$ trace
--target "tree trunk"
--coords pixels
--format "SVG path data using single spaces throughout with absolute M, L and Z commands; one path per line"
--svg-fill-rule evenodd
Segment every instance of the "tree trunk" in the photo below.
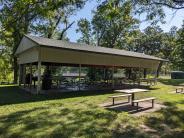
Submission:
M 165 77 L 167 74 L 167 69 L 165 65 Z
M 159 73 L 161 69 L 162 63 L 164 62 L 160 62 L 158 68 L 157 67 L 157 72 L 156 77 L 158 78 L 159 77 Z
M 14 58 L 13 61 L 14 59 L 13 63 L 14 77 L 14 84 L 17 84 L 18 80 L 18 69 L 17 58 L 15 56 Z
M 148 69 L 144 68 L 144 78 L 148 77 L 147 76 L 147 70 Z
M 128 70 L 128 79 L 130 79 L 131 78 L 132 70 L 130 67 Z

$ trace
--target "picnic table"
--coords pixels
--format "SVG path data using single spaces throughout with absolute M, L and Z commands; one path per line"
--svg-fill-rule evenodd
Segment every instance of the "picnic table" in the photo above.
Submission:
M 135 89 L 125 89 L 119 90 L 115 90 L 115 92 L 120 92 L 128 94 L 129 94 L 133 95 L 131 97 L 131 101 L 133 107 L 134 105 L 133 101 L 135 100 L 135 93 L 146 92 L 150 91 L 146 89 L 139 89 L 133 88 Z
M 150 84 L 151 85 L 156 85 L 157 83 L 157 78 L 142 78 L 139 80 L 141 84 L 141 82 L 146 82 L 148 86 Z

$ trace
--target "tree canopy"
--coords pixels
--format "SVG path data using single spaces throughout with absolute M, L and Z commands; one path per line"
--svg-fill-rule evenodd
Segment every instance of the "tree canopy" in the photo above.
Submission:
M 182 28 L 178 30 L 177 34 L 176 43 L 176 47 L 173 52 L 172 54 L 173 58 L 172 63 L 173 61 L 173 66 L 179 70 L 180 70 L 184 71 L 184 20 L 183 23 Z
M 14 58 L 14 53 L 16 50 L 24 34 L 31 33 L 33 33 L 48 37 L 50 38 L 55 36 L 56 33 L 58 35 L 58 39 L 62 39 L 65 35 L 67 29 L 70 28 L 73 23 L 69 23 L 68 18 L 71 14 L 73 14 L 76 10 L 80 9 L 84 6 L 85 2 L 85 0 L 59 0 L 55 1 L 35 0 L 1 0 L 0 19 L 0 37 L 4 42 L 5 46 L 11 47 L 11 58 L 14 70 L 14 81 L 16 84 L 17 80 L 17 71 L 18 73 L 17 60 L 15 56 Z M 58 26 L 59 24 L 64 26 L 62 29 L 58 30 Z
M 81 41 L 82 40 L 86 40 L 90 38 L 94 38 L 92 43 L 96 43 L 99 46 L 114 48 L 124 49 L 132 51 L 139 52 L 160 57 L 171 61 L 169 65 L 172 69 L 176 70 L 179 68 L 176 66 L 181 66 L 182 63 L 178 64 L 175 56 L 178 54 L 180 55 L 179 59 L 183 62 L 181 50 L 182 46 L 182 40 L 181 36 L 183 31 L 180 29 L 178 30 L 174 25 L 169 32 L 164 32 L 157 24 L 158 19 L 161 23 L 165 16 L 163 9 L 164 4 L 153 3 L 153 1 L 129 1 L 115 0 L 110 1 L 104 1 L 98 6 L 96 11 L 94 11 L 94 15 L 91 22 L 85 19 L 85 23 L 87 23 L 87 28 L 84 24 L 82 27 L 80 23 L 84 21 L 84 19 L 81 19 L 78 24 L 79 28 L 76 32 L 81 32 L 82 36 L 79 40 L 84 43 L 87 41 Z M 147 12 L 147 20 L 155 22 L 143 30 L 140 30 L 139 27 L 141 21 L 136 18 L 135 14 L 141 14 Z M 153 5 L 146 5 L 152 2 Z M 173 5 L 178 6 L 177 4 L 169 3 Z M 89 33 L 83 33 L 91 31 Z M 180 47 L 178 46 L 180 42 Z M 87 44 L 89 44 L 88 40 Z
M 106 47 L 124 49 L 158 56 L 169 59 L 172 63 L 173 68 L 178 68 L 183 70 L 183 55 L 182 51 L 183 41 L 183 26 L 180 30 L 175 27 L 171 28 L 170 32 L 165 32 L 156 24 L 159 22 L 164 23 L 165 14 L 164 11 L 164 6 L 174 10 L 180 10 L 184 8 L 184 0 L 102 0 L 94 0 L 99 2 L 97 8 L 93 10 L 93 16 L 91 22 L 84 18 L 77 22 L 69 18 L 79 10 L 83 8 L 87 0 L 59 0 L 55 1 L 47 0 L 0 0 L 0 46 L 3 46 L 3 50 L 0 51 L 1 57 L 0 61 L 2 64 L 0 68 L 1 70 L 5 70 L 5 75 L 8 70 L 14 70 L 14 82 L 17 83 L 17 73 L 18 71 L 17 60 L 14 54 L 24 34 L 30 33 L 36 35 L 42 36 L 55 39 L 61 39 L 69 40 L 66 35 L 68 30 L 76 23 L 78 27 L 76 31 L 82 34 L 78 41 L 79 42 Z M 144 30 L 140 30 L 139 27 L 142 21 L 148 21 L 152 23 Z M 138 17 L 145 14 L 145 19 L 140 20 Z

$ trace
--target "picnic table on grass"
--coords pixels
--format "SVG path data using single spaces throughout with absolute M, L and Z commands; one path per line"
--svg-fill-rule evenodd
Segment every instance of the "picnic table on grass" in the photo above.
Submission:
M 125 89 L 119 90 L 115 90 L 115 92 L 120 92 L 128 94 L 129 94 L 133 95 L 131 97 L 131 101 L 133 107 L 134 105 L 133 101 L 135 100 L 135 93 L 146 92 L 150 91 L 147 89 L 139 89 L 135 88 L 133 89 Z

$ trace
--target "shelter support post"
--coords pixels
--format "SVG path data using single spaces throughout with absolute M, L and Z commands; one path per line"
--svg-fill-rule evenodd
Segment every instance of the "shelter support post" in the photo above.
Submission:
M 32 64 L 30 64 L 30 77 L 29 81 L 30 80 L 29 84 L 30 86 L 30 90 L 32 87 Z
M 105 67 L 103 69 L 103 77 L 105 81 L 106 76 Z
M 141 73 L 141 67 L 139 65 L 139 73 L 138 84 L 140 85 Z
M 79 64 L 79 86 L 78 84 L 79 92 L 81 90 L 80 86 L 81 82 L 81 64 Z
M 22 80 L 22 66 L 23 65 L 19 64 L 19 86 L 21 86 Z
M 103 71 L 103 77 L 104 85 L 106 85 L 106 71 L 104 66 Z
M 114 65 L 112 68 L 112 88 L 114 89 L 115 82 L 114 79 Z
M 38 68 L 37 66 L 38 70 L 38 79 L 37 90 L 37 94 L 39 94 L 41 90 L 41 61 L 38 61 Z
M 23 81 L 24 87 L 25 89 L 26 81 L 26 64 L 23 64 Z

